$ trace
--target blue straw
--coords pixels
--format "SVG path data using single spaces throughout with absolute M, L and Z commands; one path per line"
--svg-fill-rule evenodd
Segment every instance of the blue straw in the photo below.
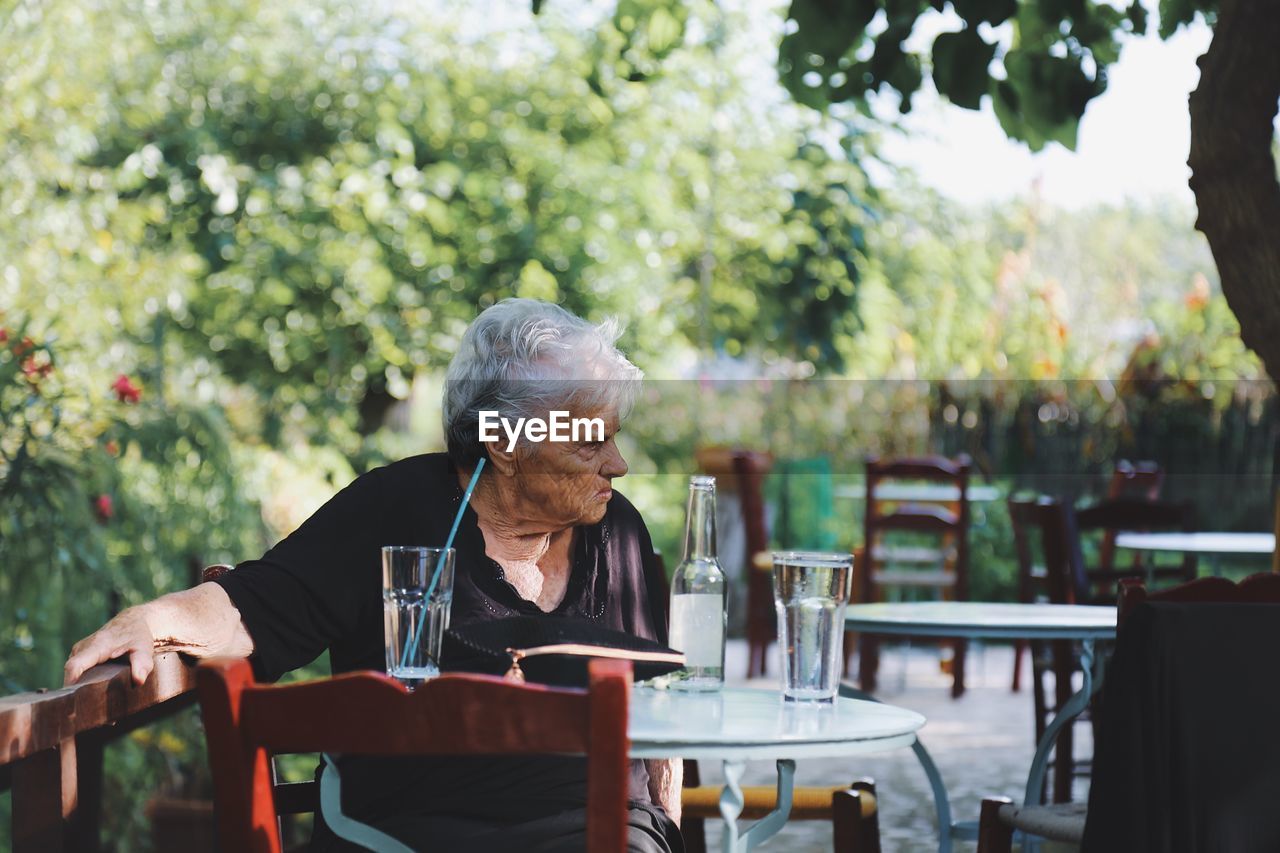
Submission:
M 415 628 L 411 628 L 408 640 L 403 648 L 399 668 L 404 669 L 409 651 L 416 645 L 423 629 L 426 615 L 430 605 L 431 597 L 436 587 L 447 559 L 447 552 L 451 548 L 462 519 L 482 471 L 486 460 L 483 456 L 478 463 L 467 487 L 443 549 L 425 595 L 424 604 Z

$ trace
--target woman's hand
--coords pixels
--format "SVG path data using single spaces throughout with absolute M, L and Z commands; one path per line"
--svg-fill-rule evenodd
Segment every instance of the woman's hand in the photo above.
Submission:
M 127 654 L 134 683 L 142 685 L 153 669 L 155 638 L 147 621 L 145 610 L 147 604 L 129 608 L 118 614 L 97 631 L 75 644 L 64 666 L 64 685 L 74 684 L 87 670 L 101 663 Z
M 126 609 L 109 621 L 100 629 L 74 645 L 64 667 L 64 685 L 74 684 L 86 671 L 103 662 L 128 654 L 133 681 L 141 686 L 153 670 L 155 652 L 178 651 L 197 657 L 220 656 L 246 657 L 254 651 L 253 641 L 225 590 L 217 583 L 203 583 L 191 589 L 167 595 L 142 605 Z

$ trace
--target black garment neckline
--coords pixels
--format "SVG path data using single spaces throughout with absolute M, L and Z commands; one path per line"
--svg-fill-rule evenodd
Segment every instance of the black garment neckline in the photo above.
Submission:
M 458 534 L 471 537 L 471 543 L 492 573 L 491 578 L 474 578 L 482 589 L 486 584 L 482 581 L 490 581 L 497 587 L 488 591 L 490 596 L 521 615 L 566 617 L 575 608 L 588 618 L 597 619 L 601 614 L 594 613 L 585 598 L 589 579 L 593 576 L 599 578 L 601 567 L 593 564 L 599 560 L 599 548 L 595 547 L 597 560 L 592 560 L 592 544 L 602 545 L 606 538 L 607 517 L 594 525 L 575 525 L 569 578 L 564 595 L 556 607 L 549 611 L 544 611 L 534 602 L 524 597 L 506 577 L 503 567 L 487 553 L 485 539 L 474 508 L 468 500 Z M 465 493 L 459 482 L 459 470 L 451 458 L 446 457 L 449 480 L 454 491 L 451 504 L 461 503 Z M 509 594 L 510 601 L 502 601 L 500 597 L 492 594 L 499 591 Z M 606 598 L 602 589 L 596 597 L 602 603 Z

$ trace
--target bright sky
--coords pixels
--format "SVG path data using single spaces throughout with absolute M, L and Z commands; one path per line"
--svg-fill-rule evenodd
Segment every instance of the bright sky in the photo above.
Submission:
M 1077 150 L 1073 153 L 1053 143 L 1037 154 L 1006 138 L 988 102 L 979 112 L 953 107 L 931 89 L 913 100 L 913 111 L 902 120 L 910 135 L 887 138 L 881 153 L 892 162 L 912 168 L 924 184 L 963 202 L 984 202 L 1025 194 L 1039 178 L 1043 200 L 1072 209 L 1096 203 L 1117 203 L 1129 198 L 1169 197 L 1193 205 L 1187 164 L 1190 136 L 1187 96 L 1199 80 L 1196 60 L 1207 49 L 1212 32 L 1199 23 L 1163 43 L 1155 34 L 1128 40 L 1117 63 L 1111 67 L 1107 91 L 1089 104 L 1080 126 Z

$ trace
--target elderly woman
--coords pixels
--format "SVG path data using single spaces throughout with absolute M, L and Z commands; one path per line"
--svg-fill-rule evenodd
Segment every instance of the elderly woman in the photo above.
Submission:
M 64 670 L 69 684 L 98 662 L 128 654 L 135 681 L 146 680 L 156 651 L 178 650 L 197 656 L 249 655 L 260 678 L 269 681 L 310 662 L 327 649 L 333 673 L 385 667 L 379 549 L 386 544 L 443 544 L 476 464 L 487 459 L 455 540 L 458 567 L 451 614 L 453 625 L 522 614 L 581 618 L 641 637 L 665 642 L 664 605 L 648 532 L 636 509 L 610 486 L 628 468 L 613 440 L 642 374 L 616 349 L 613 325 L 594 326 L 551 304 L 513 298 L 485 310 L 467 330 L 446 377 L 443 413 L 448 452 L 408 458 L 360 476 L 260 559 L 244 563 L 220 579 L 126 610 L 74 647 Z M 342 763 L 344 810 L 417 848 L 575 850 L 584 846 L 585 763 L 583 759 L 494 757 L 381 759 L 348 757 Z M 679 850 L 679 765 L 673 762 L 633 762 L 629 827 L 629 849 L 646 852 Z M 552 409 L 604 420 L 604 434 L 586 442 L 481 442 L 478 413 L 491 410 L 508 419 L 546 417 Z M 318 820 L 312 849 L 337 850 L 344 847 Z

